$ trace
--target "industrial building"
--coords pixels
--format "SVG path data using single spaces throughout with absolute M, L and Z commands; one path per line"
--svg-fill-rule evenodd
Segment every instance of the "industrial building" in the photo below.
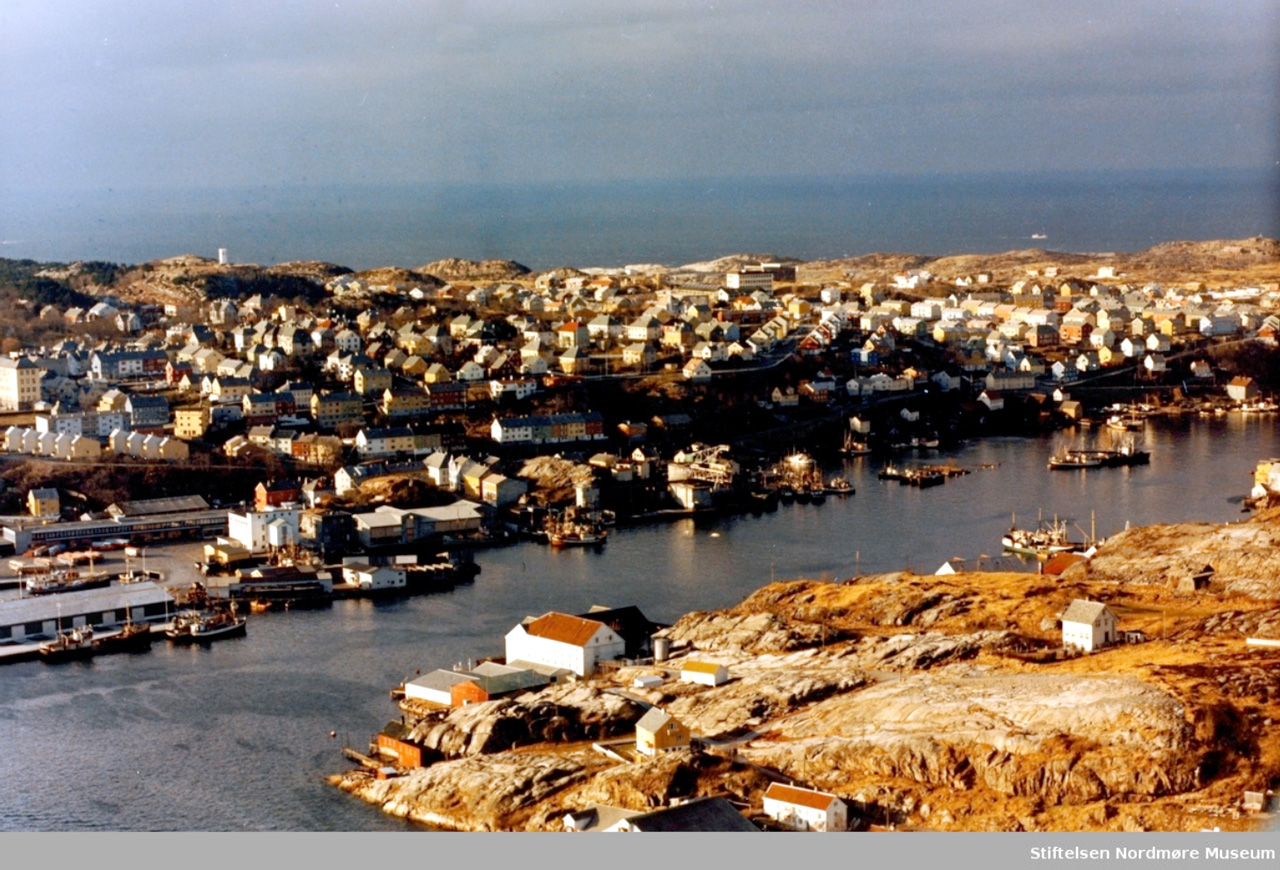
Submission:
M 122 585 L 0 602 L 0 644 L 7 642 L 29 642 L 54 636 L 58 631 L 86 625 L 97 627 L 118 626 L 130 620 L 137 623 L 167 620 L 175 602 L 169 593 L 152 582 L 145 581 Z

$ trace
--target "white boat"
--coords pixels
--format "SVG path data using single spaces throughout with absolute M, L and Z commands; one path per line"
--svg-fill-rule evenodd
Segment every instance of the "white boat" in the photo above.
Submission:
M 1015 553 L 1045 558 L 1057 553 L 1081 550 L 1084 544 L 1069 540 L 1066 524 L 1055 522 L 1051 525 L 1041 524 L 1038 528 L 1030 529 L 1011 528 L 1002 538 L 1002 545 L 1005 550 Z

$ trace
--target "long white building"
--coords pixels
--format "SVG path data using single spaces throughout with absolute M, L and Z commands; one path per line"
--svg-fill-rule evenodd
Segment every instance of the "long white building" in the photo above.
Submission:
M 509 664 L 518 661 L 555 668 L 563 668 L 582 676 L 593 674 L 600 662 L 621 658 L 625 652 L 625 643 L 617 633 L 601 622 L 556 612 L 550 612 L 536 619 L 516 626 L 505 637 L 506 660 Z

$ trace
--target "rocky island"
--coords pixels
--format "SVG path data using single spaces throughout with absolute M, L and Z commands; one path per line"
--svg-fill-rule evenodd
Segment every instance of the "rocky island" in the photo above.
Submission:
M 1263 799 L 1280 777 L 1280 741 L 1272 725 L 1280 716 L 1279 512 L 1234 524 L 1157 526 L 1127 530 L 1060 576 L 972 572 L 943 576 L 883 574 L 832 582 L 795 581 L 770 584 L 727 611 L 690 613 L 661 633 L 671 642 L 673 658 L 505 699 L 436 712 L 418 720 L 410 735 L 435 762 L 382 779 L 362 768 L 332 778 L 332 783 L 391 814 L 459 830 L 561 830 L 564 814 L 595 804 L 643 812 L 698 796 L 723 795 L 755 817 L 768 784 L 781 781 L 836 795 L 847 801 L 854 827 L 887 826 L 943 830 L 1150 830 L 1251 829 L 1256 823 L 1243 804 L 1247 791 Z M 1077 600 L 1103 603 L 1117 617 L 1120 641 L 1085 655 L 1062 651 L 1062 615 Z M 694 746 L 647 757 L 628 751 L 628 739 L 648 706 L 658 707 L 689 727 Z M 731 678 L 717 687 L 679 681 L 680 661 L 692 658 L 724 664 Z M 637 676 L 658 675 L 661 684 L 638 689 Z

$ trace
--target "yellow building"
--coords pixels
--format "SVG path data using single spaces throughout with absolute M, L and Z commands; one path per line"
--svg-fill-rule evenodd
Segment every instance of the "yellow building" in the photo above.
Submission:
M 60 512 L 60 498 L 57 490 L 52 488 L 37 488 L 29 491 L 28 498 L 28 506 L 30 514 L 35 517 L 57 517 Z
M 208 430 L 208 410 L 203 407 L 176 409 L 174 413 L 174 434 L 177 439 L 190 440 L 202 438 Z
M 686 726 L 666 712 L 654 707 L 649 710 L 636 724 L 636 750 L 642 754 L 652 756 L 662 752 L 686 748 L 690 743 L 690 734 Z

